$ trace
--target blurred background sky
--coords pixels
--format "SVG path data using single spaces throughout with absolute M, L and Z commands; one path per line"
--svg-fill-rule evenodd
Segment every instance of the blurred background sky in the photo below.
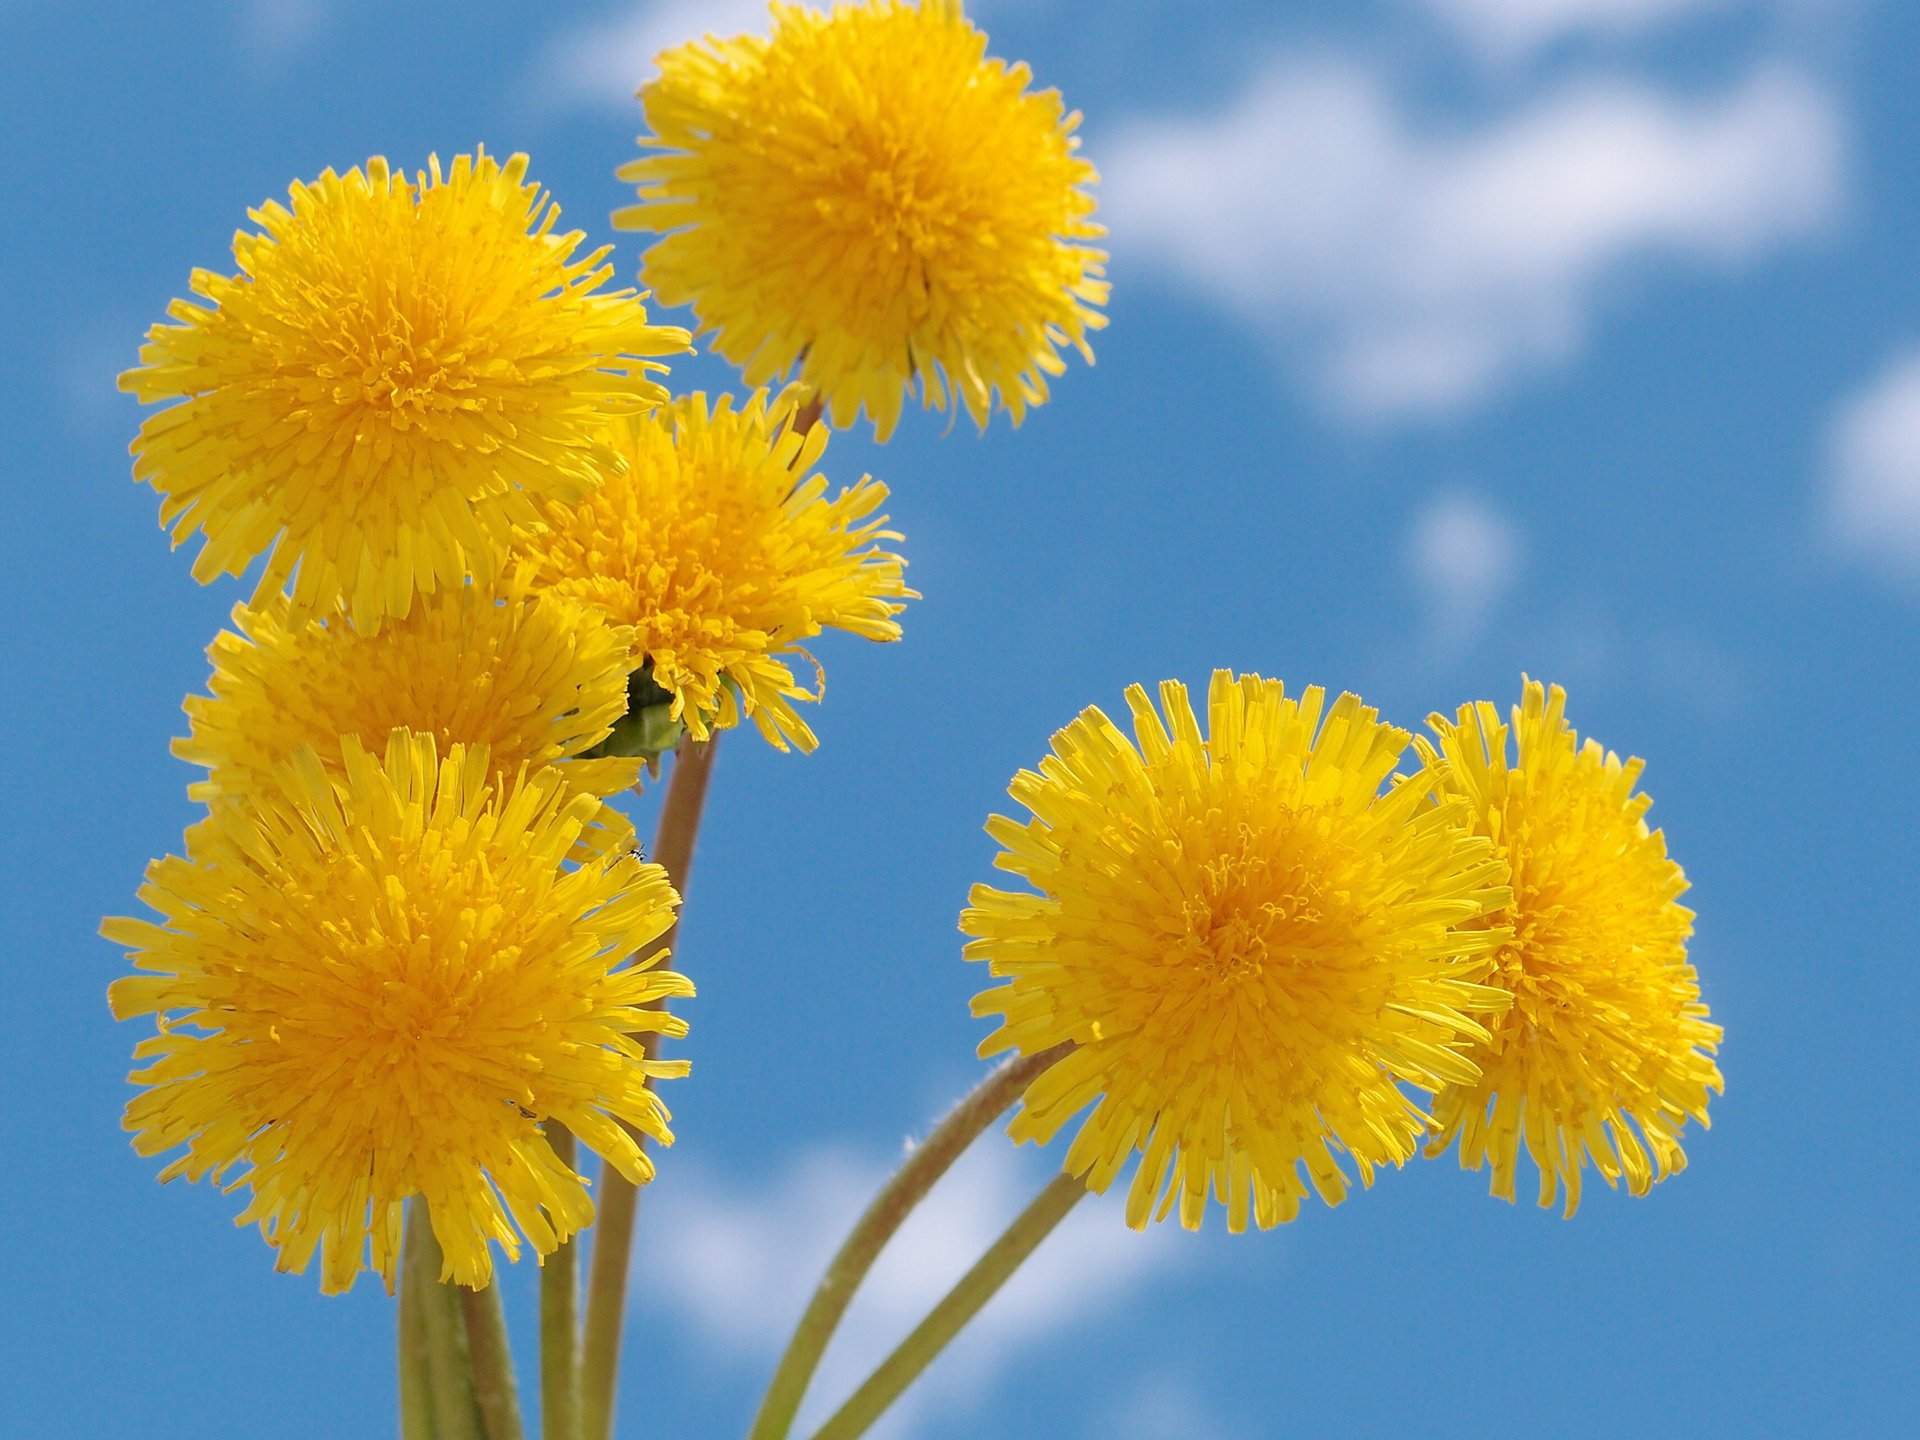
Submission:
M 982 2 L 994 54 L 1025 59 L 1080 110 L 1113 240 L 1111 327 L 1018 433 L 911 414 L 890 446 L 837 437 L 826 473 L 884 477 L 920 591 L 896 647 L 829 637 L 818 754 L 784 758 L 745 732 L 722 744 L 683 937 L 695 1075 L 670 1087 L 679 1140 L 644 1204 L 621 1410 L 628 1437 L 736 1437 L 822 1259 L 901 1147 L 979 1073 L 955 916 L 994 852 L 980 824 L 1079 707 L 1118 707 L 1123 686 L 1227 666 L 1357 691 L 1404 725 L 1470 698 L 1515 699 L 1522 670 L 1566 684 L 1579 728 L 1637 756 L 1700 916 L 1694 956 L 1727 1041 L 1712 1134 L 1688 1133 L 1689 1170 L 1641 1201 L 1594 1190 L 1576 1219 L 1497 1202 L 1451 1162 L 1420 1164 L 1270 1234 L 1130 1234 L 1113 1204 L 1086 1205 L 891 1421 L 892 1436 L 1246 1440 L 1267 1436 L 1892 1435 L 1916 1415 L 1914 815 L 1913 717 L 1920 698 L 1920 8 L 1900 0 L 1384 0 L 1355 4 Z M 196 587 L 124 454 L 139 412 L 112 384 L 195 265 L 225 270 L 246 209 L 329 166 L 525 148 L 567 215 L 635 273 L 639 245 L 609 228 L 651 54 L 698 31 L 762 24 L 754 0 L 376 5 L 367 0 L 140 4 L 0 0 L 0 141 L 14 198 L 0 223 L 5 708 L 4 929 L 11 1022 L 0 1048 L 12 1141 L 0 1190 L 0 1431 L 24 1436 L 339 1437 L 393 1432 L 392 1305 L 374 1282 L 331 1300 L 229 1222 L 240 1203 L 205 1186 L 160 1186 L 117 1127 L 136 1028 L 110 1022 L 103 991 L 124 960 L 94 933 L 192 817 L 166 745 L 239 586 Z M 835 1400 L 1023 1202 L 1057 1158 L 1016 1152 L 996 1133 L 903 1237 L 828 1368 Z M 705 358 L 676 367 L 677 386 L 725 387 L 726 367 Z M 525 1339 L 533 1269 L 508 1279 Z

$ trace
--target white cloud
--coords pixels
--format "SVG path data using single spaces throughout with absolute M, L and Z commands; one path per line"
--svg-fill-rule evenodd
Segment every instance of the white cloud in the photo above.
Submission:
M 632 109 L 636 89 L 655 74 L 654 60 L 661 52 L 706 34 L 725 36 L 765 31 L 769 23 L 768 0 L 640 0 L 609 16 L 568 28 L 552 37 L 535 62 L 531 98 L 543 111 L 556 112 L 587 108 Z
M 603 17 L 565 28 L 546 42 L 534 64 L 528 98 L 537 110 L 549 114 L 585 109 L 631 111 L 637 89 L 656 73 L 654 61 L 662 51 L 705 35 L 724 37 L 770 30 L 769 0 L 627 0 L 627 4 Z M 975 3 L 966 5 L 968 16 L 977 22 L 991 6 Z M 817 8 L 826 8 L 830 0 L 804 0 Z M 1030 8 L 1041 0 L 1023 0 Z
M 648 1196 L 656 1218 L 649 1229 L 674 1240 L 643 1260 L 662 1300 L 678 1308 L 707 1342 L 726 1352 L 752 1357 L 764 1368 L 785 1341 L 829 1258 L 891 1168 L 847 1152 L 822 1147 L 801 1157 L 788 1171 L 757 1192 L 720 1184 L 682 1169 Z M 1163 1226 L 1141 1235 L 1126 1228 L 1113 1196 L 1083 1201 L 872 1433 L 896 1440 L 913 1432 L 914 1417 L 931 1406 L 942 1416 L 953 1417 L 985 1400 L 996 1374 L 1034 1338 L 1075 1322 L 1087 1321 L 1167 1263 L 1184 1236 Z M 849 1311 L 813 1387 L 797 1433 L 807 1433 L 854 1388 L 981 1254 L 1047 1179 L 1046 1162 L 990 1133 L 961 1160 L 895 1236 Z
M 1441 651 L 1456 651 L 1476 637 L 1499 601 L 1510 591 L 1522 559 L 1519 531 L 1505 515 L 1478 497 L 1457 494 L 1433 496 L 1415 515 L 1406 543 L 1406 560 L 1414 580 L 1425 597 L 1431 613 L 1429 640 Z
M 1543 365 L 1565 363 L 1582 348 L 1607 288 L 1633 265 L 1676 260 L 1722 268 L 1753 260 L 1823 227 L 1841 202 L 1841 134 L 1834 108 L 1821 89 L 1782 67 L 1761 68 L 1724 95 L 1680 100 L 1638 80 L 1594 79 L 1568 85 L 1480 127 L 1438 128 L 1401 102 L 1372 70 L 1332 61 L 1272 68 L 1228 109 L 1211 117 L 1132 124 L 1104 148 L 1104 203 L 1118 266 L 1151 265 L 1171 272 L 1261 329 L 1335 410 L 1359 421 L 1442 414 L 1473 407 Z
M 1230 1433 L 1211 1412 L 1210 1398 L 1182 1375 L 1168 1372 L 1146 1375 L 1123 1395 L 1100 1431 L 1112 1440 L 1229 1440 Z
M 1645 710 L 1658 710 L 1720 736 L 1751 722 L 1762 711 L 1772 680 L 1759 654 L 1697 622 L 1668 614 L 1627 614 L 1603 598 L 1568 594 L 1563 583 L 1544 584 L 1524 608 L 1516 608 L 1502 636 L 1502 648 L 1519 658 L 1519 667 L 1544 683 L 1559 683 L 1575 698 L 1609 696 Z
M 1920 351 L 1920 347 L 1894 358 L 1866 388 L 1841 406 L 1829 432 L 1830 520 L 1837 539 L 1858 556 L 1876 563 L 1920 574 Z
M 1477 47 L 1495 59 L 1510 60 L 1530 55 L 1566 37 L 1580 36 L 1619 40 L 1702 14 L 1733 9 L 1752 0 L 1418 0 L 1454 26 Z
M 330 17 L 330 0 L 236 0 L 239 45 L 244 55 L 257 67 L 276 68 L 308 47 L 321 31 Z
M 136 366 L 142 338 L 138 324 L 115 325 L 96 321 L 62 337 L 50 360 L 47 373 L 58 393 L 66 418 L 76 431 L 91 434 L 138 424 L 137 404 L 117 388 L 117 375 Z
M 1745 654 L 1697 624 L 1681 620 L 1655 624 L 1638 640 L 1639 659 L 1634 684 L 1641 694 L 1663 698 L 1672 709 L 1718 727 L 1752 714 L 1765 679 Z

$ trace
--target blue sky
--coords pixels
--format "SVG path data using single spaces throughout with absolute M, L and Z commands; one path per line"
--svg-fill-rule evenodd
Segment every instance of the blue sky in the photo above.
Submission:
M 1513 699 L 1521 671 L 1567 684 L 1578 727 L 1646 760 L 1655 816 L 1694 882 L 1695 960 L 1726 1041 L 1727 1092 L 1684 1173 L 1642 1201 L 1596 1192 L 1575 1220 L 1497 1202 L 1448 1162 L 1418 1165 L 1268 1235 L 1127 1233 L 1114 1206 L 1087 1206 L 906 1404 L 891 1435 L 1226 1440 L 1337 1428 L 1348 1435 L 1890 1434 L 1916 1413 L 1915 1052 L 1913 714 L 1920 706 L 1920 12 L 1891 0 L 1378 0 L 1370 5 L 994 3 L 978 10 L 995 43 L 1080 108 L 1114 238 L 1112 326 L 1019 433 L 910 417 L 887 448 L 839 436 L 824 468 L 887 479 L 919 590 L 899 646 L 830 639 L 817 755 L 783 758 L 745 734 L 723 744 L 683 940 L 695 1074 L 671 1095 L 680 1139 L 645 1204 L 622 1416 L 629 1435 L 736 1436 L 817 1262 L 893 1155 L 977 1073 L 955 914 L 993 852 L 979 825 L 1058 725 L 1135 681 L 1202 680 L 1218 664 L 1357 691 L 1405 725 L 1470 698 Z M 0 1390 L 12 1431 L 43 1436 L 378 1435 L 392 1426 L 391 1305 L 371 1284 L 331 1301 L 229 1223 L 239 1204 L 205 1187 L 159 1187 L 116 1126 L 134 1030 L 109 1021 L 103 991 L 123 962 L 94 932 L 192 816 L 167 745 L 237 587 L 196 587 L 124 457 L 139 415 L 111 384 L 194 265 L 222 268 L 245 209 L 328 166 L 524 148 L 572 223 L 607 241 L 649 54 L 701 28 L 756 24 L 753 3 L 377 5 L 336 0 L 140 5 L 0 3 L 0 125 L 15 199 L 0 233 L 6 686 L 4 924 L 14 1028 L 1 1050 L 14 1146 L 0 1201 Z M 842 1390 L 1036 1187 L 1050 1162 L 993 1140 L 971 1157 L 890 1262 L 827 1379 Z M 695 360 L 675 384 L 724 387 L 725 367 Z M 509 1281 L 524 1325 L 531 1267 Z

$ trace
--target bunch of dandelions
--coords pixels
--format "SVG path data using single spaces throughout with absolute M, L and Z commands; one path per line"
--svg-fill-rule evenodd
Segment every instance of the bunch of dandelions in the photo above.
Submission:
M 445 1278 L 484 1287 L 493 1245 L 550 1254 L 593 1215 L 562 1129 L 638 1180 L 651 1169 L 634 1138 L 672 1139 L 651 1083 L 685 1068 L 653 1057 L 633 1036 L 683 1030 L 660 1006 L 691 987 L 660 964 L 678 898 L 661 867 L 636 858 L 627 820 L 606 801 L 636 780 L 639 760 L 590 757 L 624 712 L 633 636 L 599 615 L 502 585 L 505 541 L 545 496 L 583 494 L 613 457 L 607 427 L 666 398 L 653 357 L 685 348 L 685 332 L 651 324 L 634 290 L 609 290 L 605 249 L 584 254 L 517 155 L 503 164 L 481 151 L 406 177 L 378 159 L 251 212 L 260 231 L 235 237 L 236 275 L 194 274 L 199 303 L 176 302 L 122 383 L 146 400 L 177 402 L 149 417 L 134 444 L 135 473 L 161 492 L 163 524 L 205 536 L 195 573 L 202 580 L 266 556 L 256 593 L 212 647 L 211 695 L 187 700 L 191 731 L 174 748 L 209 773 L 189 792 L 208 807 L 178 856 L 155 863 L 142 896 L 160 920 L 108 922 L 142 974 L 113 987 L 115 1014 L 157 1018 L 127 1120 L 143 1153 L 185 1148 L 164 1174 L 232 1179 L 285 1270 L 321 1260 L 323 1289 L 347 1290 L 364 1267 L 395 1284 L 402 1205 L 417 1195 L 427 1207 Z
M 809 648 L 827 629 L 892 641 L 910 598 L 878 480 L 833 489 L 820 473 L 830 425 L 894 430 L 906 399 L 1020 420 L 1102 323 L 1107 289 L 1075 114 L 998 59 L 952 0 L 862 0 L 821 13 L 774 1 L 769 36 L 698 40 L 659 57 L 623 227 L 657 232 L 641 274 L 745 372 L 746 395 L 669 399 L 657 375 L 687 333 L 653 325 L 524 176 L 482 154 L 404 180 L 381 163 L 295 189 L 236 241 L 237 276 L 200 273 L 124 383 L 163 402 L 134 447 L 176 540 L 202 533 L 201 580 L 266 559 L 258 589 L 208 651 L 213 672 L 176 747 L 208 812 L 141 891 L 159 919 L 108 921 L 138 971 L 111 988 L 116 1015 L 155 1017 L 126 1121 L 142 1153 L 180 1152 L 163 1171 L 237 1188 L 281 1264 L 343 1291 L 368 1267 L 400 1288 L 401 1413 L 406 1440 L 517 1440 L 522 1426 L 492 1265 L 530 1245 L 542 1262 L 540 1416 L 548 1440 L 609 1440 L 638 1185 L 671 1132 L 654 1085 L 687 1069 L 658 1050 L 686 1028 L 665 1006 L 693 988 L 665 966 L 719 733 L 748 721 L 778 750 L 811 751 L 823 675 Z M 1216 672 L 1201 717 L 1180 684 L 1127 692 L 1132 734 L 1088 708 L 1009 789 L 1024 817 L 988 821 L 1016 890 L 976 885 L 960 926 L 995 982 L 972 1007 L 996 1022 L 980 1053 L 1011 1053 L 910 1155 L 854 1225 L 796 1326 L 753 1423 L 750 1440 L 785 1440 L 839 1319 L 889 1238 L 965 1147 L 1011 1109 L 1014 1141 L 1044 1143 L 1071 1128 L 1060 1174 L 817 1432 L 816 1440 L 862 1435 L 1083 1197 L 1125 1183 L 1125 1220 L 1265 1229 L 1449 1147 L 1511 1200 L 1520 1147 L 1571 1214 L 1586 1167 L 1639 1195 L 1684 1164 L 1680 1135 L 1720 1087 L 1712 1025 L 1686 954 L 1685 881 L 1636 790 L 1639 767 L 1574 736 L 1561 693 L 1527 681 L 1509 727 L 1483 702 L 1415 739 L 1354 697 Z M 651 862 L 614 799 L 672 755 Z M 575 1237 L 592 1227 L 585 1306 Z M 605 1162 L 589 1190 L 576 1137 Z
M 1211 678 L 1203 725 L 1181 684 L 1127 692 L 1133 734 L 1090 708 L 1054 736 L 1051 752 L 1009 789 L 1027 818 L 992 817 L 997 866 L 1024 882 L 1016 891 L 977 885 L 961 918 L 967 954 L 1001 982 L 975 997 L 974 1013 L 998 1020 L 980 1053 L 1013 1052 L 911 1154 L 836 1254 L 783 1357 L 753 1430 L 753 1440 L 785 1436 L 841 1315 L 900 1220 L 971 1141 L 1011 1108 L 1013 1139 L 1043 1143 L 1079 1118 L 1062 1170 L 816 1434 L 816 1440 L 850 1440 L 874 1422 L 1085 1195 L 1127 1181 L 1126 1221 L 1135 1228 L 1174 1215 L 1192 1229 L 1218 1204 L 1231 1232 L 1293 1221 L 1310 1192 L 1333 1205 L 1387 1168 L 1458 1145 L 1463 1166 L 1492 1166 L 1494 1193 L 1512 1198 L 1515 1155 L 1522 1143 L 1540 1171 L 1542 1205 L 1564 1189 L 1570 1214 L 1585 1164 L 1637 1194 L 1684 1164 L 1678 1138 L 1688 1119 L 1706 1125 L 1718 1040 L 1685 951 L 1693 916 L 1677 902 L 1687 884 L 1634 788 L 1641 768 L 1575 736 L 1560 691 L 1527 680 L 1509 732 L 1485 702 L 1433 720 L 1404 771 L 1410 738 L 1352 695 L 1287 694 L 1278 682 L 1220 671 Z
M 688 1070 L 657 1048 L 687 1029 L 666 1007 L 693 987 L 665 964 L 713 736 L 749 716 L 780 748 L 815 744 L 794 706 L 819 696 L 787 667 L 826 628 L 893 640 L 908 591 L 872 478 L 833 492 L 819 473 L 826 431 L 794 425 L 800 397 L 668 401 L 655 357 L 686 349 L 686 331 L 651 324 L 635 291 L 610 289 L 606 250 L 584 253 L 517 156 L 503 165 L 482 152 L 405 178 L 380 161 L 293 187 L 289 205 L 264 205 L 235 244 L 238 274 L 195 273 L 199 303 L 176 303 L 122 384 L 164 407 L 143 425 L 133 453 L 176 537 L 202 533 L 201 580 L 266 557 L 257 589 L 207 651 L 213 671 L 174 753 L 205 771 L 189 791 L 207 810 L 140 892 L 155 918 L 107 921 L 137 971 L 111 988 L 116 1016 L 153 1019 L 125 1120 L 141 1153 L 179 1152 L 162 1171 L 235 1189 L 285 1271 L 319 1266 L 323 1291 L 345 1291 L 368 1268 L 401 1294 L 402 1410 L 408 1435 L 456 1435 L 518 1424 L 493 1266 L 531 1246 L 563 1322 L 550 1335 L 543 1385 L 556 1437 L 593 1426 L 595 1357 L 616 1353 L 618 1309 L 580 1351 L 574 1237 L 611 1211 L 616 1222 L 594 1262 L 624 1272 L 633 1190 L 654 1172 L 645 1147 L 673 1141 L 656 1084 Z M 652 860 L 643 860 L 617 798 L 678 745 L 679 797 Z M 597 1182 L 578 1164 L 576 1141 L 601 1157 Z

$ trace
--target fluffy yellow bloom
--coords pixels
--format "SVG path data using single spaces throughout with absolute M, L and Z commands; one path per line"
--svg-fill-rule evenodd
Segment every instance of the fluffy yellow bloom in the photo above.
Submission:
M 1724 1087 L 1712 1055 L 1723 1032 L 1711 1022 L 1686 952 L 1693 914 L 1677 902 L 1688 882 L 1644 817 L 1652 801 L 1634 790 L 1644 766 L 1579 739 L 1565 720 L 1565 692 L 1525 679 L 1511 734 L 1489 702 L 1463 706 L 1455 719 L 1429 718 L 1438 741 L 1417 740 L 1436 798 L 1451 810 L 1464 800 L 1470 831 L 1494 840 L 1511 873 L 1512 902 L 1489 922 L 1506 932 L 1490 981 L 1512 995 L 1512 1005 L 1471 1053 L 1481 1075 L 1446 1087 L 1435 1098 L 1436 1155 L 1457 1141 L 1463 1168 L 1491 1166 L 1493 1193 L 1512 1201 L 1521 1142 L 1540 1172 L 1540 1205 L 1553 1205 L 1563 1184 L 1567 1215 L 1578 1207 L 1583 1167 L 1589 1159 L 1611 1187 L 1623 1178 L 1634 1195 L 1686 1164 L 1678 1138 L 1689 1116 L 1707 1126 L 1708 1094 Z
M 206 539 L 193 571 L 203 583 L 268 553 L 255 601 L 291 583 L 295 615 L 312 618 L 344 600 L 362 630 L 408 613 L 415 594 L 457 585 L 470 573 L 486 578 L 514 521 L 532 517 L 535 500 L 582 495 L 611 458 L 597 438 L 607 414 L 641 409 L 665 398 L 646 358 L 686 349 L 686 332 L 650 325 L 634 291 L 598 292 L 612 272 L 603 249 L 576 258 L 580 233 L 553 234 L 558 211 L 526 176 L 525 155 L 500 163 L 482 152 L 442 170 L 437 158 L 411 182 L 376 157 L 366 168 L 291 186 L 290 207 L 271 202 L 249 213 L 261 233 L 235 235 L 236 276 L 195 270 L 191 287 L 201 301 L 176 301 L 120 384 L 146 402 L 179 401 L 148 419 L 134 443 L 135 473 L 162 494 L 161 518 L 178 544 L 198 530 Z
M 530 772 L 499 789 L 485 748 L 454 747 L 440 760 L 430 739 L 400 734 L 378 759 L 348 740 L 340 778 L 305 751 L 247 798 L 215 797 L 209 821 L 188 834 L 187 855 L 156 861 L 140 894 L 160 920 L 108 919 L 102 934 L 127 948 L 139 974 L 115 982 L 108 995 L 117 1018 L 155 1015 L 159 1033 L 140 1043 L 125 1123 L 142 1155 L 186 1147 L 162 1172 L 251 1192 L 241 1223 L 258 1222 L 283 1271 L 303 1272 L 318 1251 L 325 1292 L 349 1290 L 364 1265 L 393 1283 L 405 1199 L 423 1195 L 446 1258 L 445 1277 L 478 1288 L 492 1275 L 491 1239 L 516 1259 L 522 1234 L 542 1256 L 593 1219 L 584 1179 L 556 1157 L 541 1127 L 559 1121 L 635 1183 L 651 1177 L 651 1165 L 625 1126 L 668 1144 L 667 1113 L 646 1082 L 686 1073 L 686 1062 L 646 1059 L 641 1032 L 682 1036 L 686 1024 L 652 1005 L 693 991 L 649 949 L 670 927 L 678 901 L 661 868 L 626 855 L 563 867 L 597 803 L 568 793 L 552 771 Z
M 825 451 L 826 429 L 815 425 L 804 438 L 793 432 L 794 394 L 772 403 L 758 391 L 738 410 L 726 395 L 711 408 L 701 393 L 617 424 L 612 440 L 624 465 L 577 505 L 549 505 L 544 527 L 521 536 L 521 582 L 590 604 L 635 632 L 635 652 L 649 664 L 652 681 L 672 697 L 672 714 L 698 740 L 749 715 L 773 745 L 811 750 L 818 742 L 793 705 L 820 697 L 797 680 L 788 664 L 806 640 L 831 627 L 880 641 L 899 639 L 898 614 L 916 593 L 904 587 L 901 558 L 882 547 L 901 538 L 878 512 L 887 487 L 867 476 L 829 499 L 824 477 L 808 473 Z
M 1057 91 L 1030 92 L 1028 67 L 985 58 L 986 37 L 963 16 L 958 0 L 867 0 L 819 11 L 774 2 L 772 36 L 697 40 L 659 57 L 660 74 L 640 91 L 652 153 L 621 168 L 619 178 L 637 183 L 640 203 L 615 215 L 616 226 L 665 234 L 646 254 L 643 276 L 666 304 L 691 303 L 718 351 L 744 368 L 749 386 L 776 380 L 798 363 L 800 380 L 824 398 L 834 425 L 849 427 L 863 405 L 882 441 L 893 431 L 907 387 L 919 386 L 923 403 L 945 410 L 950 392 L 981 426 L 997 402 L 1015 419 L 1047 398 L 1047 378 L 1064 372 L 1060 348 L 1071 343 L 1091 361 L 1087 334 L 1105 324 L 1104 252 L 1083 242 L 1105 233 L 1092 221 L 1094 168 L 1077 154 L 1078 113 L 1067 114 Z
M 578 758 L 605 738 L 626 709 L 633 632 L 557 595 L 496 601 L 465 585 L 424 599 L 404 618 L 369 636 L 360 634 L 338 613 L 325 622 L 290 623 L 285 597 L 234 610 L 235 631 L 221 633 L 210 647 L 210 695 L 187 698 L 190 734 L 173 744 L 177 757 L 209 769 L 209 779 L 191 790 L 196 800 L 257 790 L 296 752 L 310 747 L 330 771 L 341 773 L 341 739 L 352 736 L 364 748 L 382 751 L 392 730 L 405 729 L 434 737 L 442 754 L 455 744 L 486 747 L 502 784 L 523 767 L 554 765 L 569 794 L 610 797 L 637 782 L 643 762 L 633 758 Z M 607 807 L 588 838 L 616 845 L 632 838 L 626 819 Z
M 1308 1181 L 1330 1205 L 1344 1197 L 1343 1149 L 1368 1185 L 1377 1166 L 1411 1158 L 1429 1122 L 1397 1082 L 1430 1089 L 1475 1078 L 1462 1048 L 1487 1034 L 1476 1016 L 1504 1006 L 1504 994 L 1479 983 L 1505 933 L 1485 921 L 1509 899 L 1490 841 L 1463 833 L 1458 807 L 1428 808 L 1423 785 L 1399 780 L 1380 793 L 1408 739 L 1349 693 L 1327 707 L 1317 686 L 1290 700 L 1278 682 L 1214 673 L 1204 737 L 1181 684 L 1159 687 L 1165 726 L 1141 687 L 1127 692 L 1138 745 L 1095 708 L 1055 735 L 1052 754 L 1009 789 L 1032 820 L 990 819 L 999 867 L 1025 879 L 1038 894 L 976 886 L 961 921 L 968 955 L 1008 982 L 975 998 L 974 1013 L 1002 1017 L 981 1051 L 1035 1054 L 1068 1041 L 1075 1047 L 1030 1084 L 1011 1134 L 1043 1143 L 1091 1104 L 1064 1167 L 1104 1192 L 1134 1150 L 1143 1154 L 1128 1195 L 1127 1220 L 1137 1228 L 1178 1206 L 1183 1224 L 1197 1229 L 1210 1193 L 1226 1206 L 1230 1230 L 1271 1226 L 1295 1216 Z

